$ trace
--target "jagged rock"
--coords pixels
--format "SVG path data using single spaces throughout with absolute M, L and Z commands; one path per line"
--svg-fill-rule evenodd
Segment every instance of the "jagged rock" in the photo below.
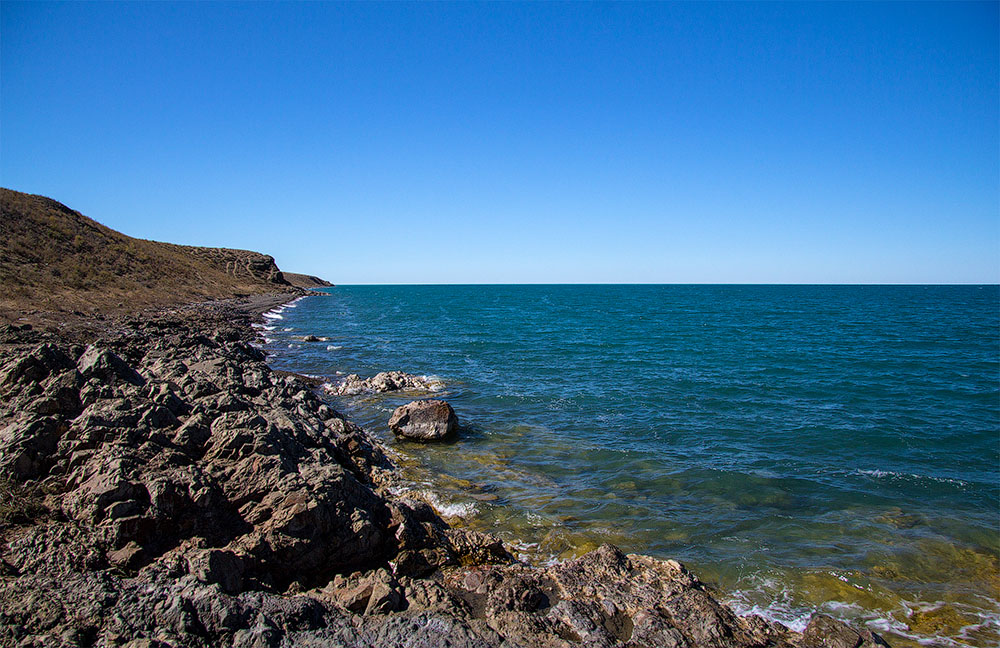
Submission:
M 443 439 L 455 433 L 458 428 L 458 419 L 453 409 L 447 402 L 440 400 L 423 400 L 412 402 L 397 408 L 389 419 L 388 426 L 396 435 L 423 442 Z
M 117 355 L 108 350 L 91 345 L 78 360 L 77 367 L 84 379 L 95 377 L 107 382 L 123 381 L 130 384 L 140 386 L 146 381 L 131 367 Z
M 51 464 L 60 439 L 67 426 L 56 417 L 23 414 L 0 430 L 0 469 L 4 475 L 9 475 L 18 481 L 37 477 L 44 474 L 47 468 Z
M 336 395 L 355 395 L 363 393 L 382 393 L 407 390 L 418 391 L 433 391 L 441 388 L 441 382 L 399 371 L 390 371 L 379 373 L 372 377 L 365 379 L 356 374 L 347 375 L 337 386 L 327 386 L 327 391 Z

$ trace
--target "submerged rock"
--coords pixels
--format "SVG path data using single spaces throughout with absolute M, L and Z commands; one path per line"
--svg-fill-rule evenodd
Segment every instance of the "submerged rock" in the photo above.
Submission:
M 389 420 L 388 425 L 395 434 L 409 439 L 426 442 L 443 439 L 455 433 L 458 428 L 458 418 L 450 404 L 442 400 L 422 400 L 411 402 L 396 409 Z

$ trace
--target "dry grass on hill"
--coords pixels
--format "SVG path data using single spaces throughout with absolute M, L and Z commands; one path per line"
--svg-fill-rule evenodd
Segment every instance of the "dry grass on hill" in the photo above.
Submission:
M 0 188 L 0 322 L 17 320 L 26 313 L 41 311 L 51 314 L 114 314 L 198 301 L 295 290 L 276 266 L 272 257 L 252 251 L 184 246 L 132 238 L 106 227 L 58 202 L 45 197 Z

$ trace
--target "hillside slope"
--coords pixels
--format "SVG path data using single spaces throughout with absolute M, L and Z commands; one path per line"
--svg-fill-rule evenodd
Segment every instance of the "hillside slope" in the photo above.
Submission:
M 309 289 L 313 288 L 328 287 L 333 286 L 333 284 L 316 276 L 285 272 L 282 274 L 287 282 L 296 287 Z
M 82 314 L 98 312 L 105 314 L 136 311 L 148 307 L 296 290 L 284 277 L 272 257 L 252 251 L 186 246 L 136 239 L 112 230 L 52 199 L 5 189 L 0 189 L 0 306 L 0 320 L 12 320 L 16 314 L 27 311 Z

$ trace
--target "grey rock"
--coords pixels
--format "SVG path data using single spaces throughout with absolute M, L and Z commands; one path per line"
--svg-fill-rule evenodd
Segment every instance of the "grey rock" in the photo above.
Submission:
M 94 346 L 89 346 L 77 362 L 77 368 L 85 379 L 95 377 L 107 382 L 121 381 L 138 386 L 144 385 L 145 381 L 138 372 L 137 372 L 118 356 L 109 350 Z
M 442 384 L 437 381 L 399 371 L 390 371 L 379 373 L 372 377 L 365 379 L 356 374 L 351 374 L 343 378 L 337 386 L 328 386 L 326 390 L 336 395 L 355 395 L 365 393 L 383 393 L 399 391 L 433 391 L 441 388 Z

